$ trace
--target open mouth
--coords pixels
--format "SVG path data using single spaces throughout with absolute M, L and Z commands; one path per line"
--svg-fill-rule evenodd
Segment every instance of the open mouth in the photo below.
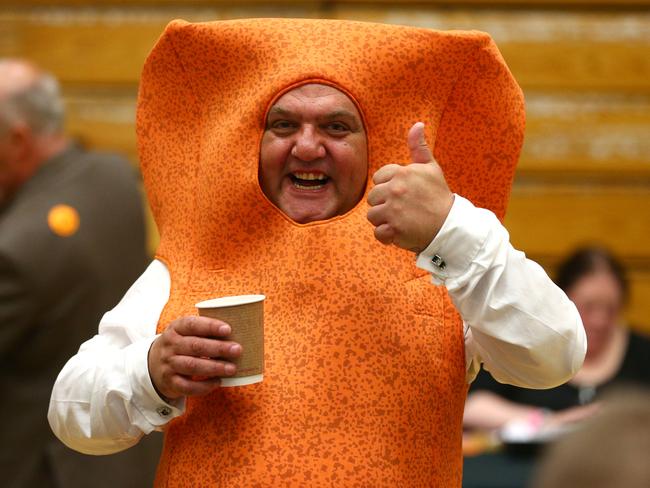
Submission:
M 303 190 L 317 190 L 323 188 L 329 180 L 329 177 L 321 173 L 299 172 L 301 173 L 292 173 L 289 175 L 294 187 Z

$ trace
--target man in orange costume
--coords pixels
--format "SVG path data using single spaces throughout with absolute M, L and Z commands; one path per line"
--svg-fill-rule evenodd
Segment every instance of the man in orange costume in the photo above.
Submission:
M 500 380 L 533 387 L 547 387 L 566 381 L 580 366 L 585 350 L 584 333 L 575 308 L 538 267 L 512 248 L 496 216 L 503 217 L 523 133 L 522 95 L 488 36 L 478 33 L 443 33 L 410 28 L 339 21 L 260 19 L 202 24 L 172 23 L 151 53 L 144 70 L 139 102 L 138 129 L 143 175 L 162 238 L 156 259 L 115 309 L 105 315 L 98 336 L 83 345 L 60 374 L 51 398 L 49 420 L 58 437 L 77 450 L 99 454 L 125 449 L 156 428 L 167 435 L 156 482 L 160 486 L 460 486 L 462 413 L 468 383 L 482 363 Z M 265 292 L 265 380 L 245 387 L 220 388 L 220 378 L 236 373 L 231 360 L 246 351 L 228 339 L 229 324 L 197 316 L 194 303 L 215 296 Z

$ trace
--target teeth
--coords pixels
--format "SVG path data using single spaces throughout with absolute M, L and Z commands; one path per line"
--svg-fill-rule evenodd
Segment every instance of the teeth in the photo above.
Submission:
M 327 179 L 327 176 L 321 173 L 294 173 L 294 176 L 299 179 L 304 180 L 323 180 Z
M 296 188 L 303 190 L 317 190 L 322 188 L 326 185 L 322 184 L 320 185 L 306 186 L 300 185 L 299 183 L 295 182 L 293 183 Z

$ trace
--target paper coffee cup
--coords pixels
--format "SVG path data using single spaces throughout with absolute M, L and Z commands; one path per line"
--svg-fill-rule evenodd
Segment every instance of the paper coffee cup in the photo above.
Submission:
M 265 295 L 240 295 L 238 296 L 228 296 L 200 302 L 195 305 L 200 315 L 217 319 L 229 324 L 232 331 L 231 335 L 223 339 L 240 343 L 243 349 L 241 356 L 237 359 L 232 361 L 237 367 L 237 371 L 234 376 L 221 378 L 221 386 L 238 386 L 256 383 L 263 381 L 264 353 L 264 341 L 263 320 Z

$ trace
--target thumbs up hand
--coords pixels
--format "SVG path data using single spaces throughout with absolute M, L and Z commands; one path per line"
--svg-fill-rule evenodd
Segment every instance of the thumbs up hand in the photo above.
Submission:
M 425 249 L 437 234 L 442 226 L 451 208 L 454 198 L 445 180 L 442 170 L 433 157 L 424 135 L 424 123 L 418 122 L 409 129 L 407 141 L 411 157 L 411 164 L 405 165 L 390 164 L 382 167 L 373 176 L 374 188 L 369 192 L 367 200 L 370 206 L 367 218 L 375 227 L 374 235 L 382 244 L 393 244 L 417 253 Z

